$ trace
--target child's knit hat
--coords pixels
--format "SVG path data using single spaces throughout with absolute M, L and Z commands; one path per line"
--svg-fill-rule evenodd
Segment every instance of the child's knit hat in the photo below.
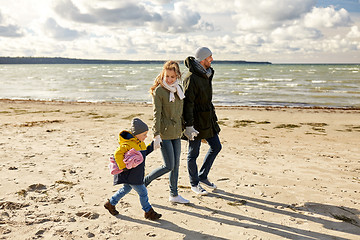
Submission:
M 200 62 L 205 59 L 211 55 L 212 55 L 212 53 L 210 49 L 206 47 L 198 47 L 200 48 L 196 49 L 195 55 L 195 59 L 199 61 Z
M 148 127 L 141 119 L 137 118 L 133 118 L 131 124 L 130 131 L 134 136 L 142 133 L 146 131 L 148 131 Z

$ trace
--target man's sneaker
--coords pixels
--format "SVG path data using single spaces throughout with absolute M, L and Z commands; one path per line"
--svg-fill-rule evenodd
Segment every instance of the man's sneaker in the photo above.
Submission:
M 213 190 L 217 189 L 217 186 L 213 183 L 212 183 L 207 179 L 203 179 L 205 180 L 200 180 L 200 182 L 201 182 L 207 187 Z
M 191 202 L 190 201 L 186 199 L 179 195 L 175 197 L 171 196 L 169 197 L 169 201 L 175 203 L 187 204 Z
M 198 186 L 192 186 L 191 189 L 192 191 L 199 195 L 206 195 L 209 193 L 204 189 L 202 188 L 200 184 L 196 185 Z

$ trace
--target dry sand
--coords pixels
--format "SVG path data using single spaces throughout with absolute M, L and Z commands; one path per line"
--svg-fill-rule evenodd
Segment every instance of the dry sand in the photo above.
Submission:
M 196 196 L 190 189 L 186 165 L 187 142 L 182 141 L 182 154 L 179 178 L 180 194 L 191 201 L 190 205 L 172 204 L 168 202 L 169 192 L 167 174 L 151 184 L 148 188 L 150 202 L 156 211 L 163 214 L 161 220 L 155 222 L 144 219 L 137 195 L 134 191 L 124 197 L 117 206 L 120 215 L 113 217 L 104 209 L 103 204 L 120 186 L 114 186 L 107 167 L 109 155 L 118 147 L 117 139 L 119 131 L 128 127 L 131 118 L 137 116 L 152 125 L 152 107 L 147 105 L 99 103 L 76 103 L 0 100 L 0 179 L 0 239 L 205 239 L 360 239 L 360 110 L 308 109 L 240 107 L 217 107 L 217 113 L 222 130 L 220 134 L 223 149 L 213 165 L 209 178 L 216 183 L 219 189 L 203 197 Z M 147 156 L 146 171 L 151 171 L 163 162 L 159 150 Z M 208 148 L 204 144 L 201 149 L 201 156 L 205 155 Z M 152 141 L 150 136 L 145 143 Z

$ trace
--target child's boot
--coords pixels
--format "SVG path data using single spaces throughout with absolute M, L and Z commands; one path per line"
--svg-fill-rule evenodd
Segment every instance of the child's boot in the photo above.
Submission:
M 104 206 L 110 213 L 111 214 L 115 216 L 119 214 L 119 213 L 116 209 L 114 205 L 111 204 L 109 200 L 104 204 Z
M 162 215 L 157 213 L 152 209 L 154 208 L 151 208 L 148 212 L 144 212 L 146 213 L 144 214 L 146 219 L 152 220 L 156 220 L 160 218 L 161 218 Z

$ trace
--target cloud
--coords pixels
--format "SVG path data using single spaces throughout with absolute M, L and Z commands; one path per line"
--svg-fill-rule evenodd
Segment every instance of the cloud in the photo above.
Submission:
M 18 26 L 13 25 L 1 26 L 0 24 L 0 37 L 10 37 L 8 38 L 22 37 L 23 35 L 23 34 Z
M 129 0 L 125 1 L 111 0 L 20 0 L 15 1 L 0 0 L 1 7 L 0 22 L 0 47 L 2 54 L 17 55 L 57 56 L 83 58 L 124 59 L 176 59 L 181 60 L 192 54 L 199 45 L 206 45 L 212 49 L 215 60 L 267 60 L 273 62 L 287 62 L 304 60 L 313 61 L 315 56 L 323 59 L 328 62 L 340 55 L 348 55 L 352 59 L 358 54 L 355 49 L 360 49 L 359 15 L 344 4 L 350 1 L 284 0 L 259 0 L 255 1 L 241 0 L 216 1 L 210 0 Z M 357 0 L 351 0 L 352 3 L 359 5 Z M 11 42 L 3 36 L 12 37 Z
M 226 0 L 228 1 L 225 1 L 203 0 L 199 1 L 200 0 L 191 0 L 186 2 L 187 6 L 191 9 L 196 9 L 202 13 L 215 14 L 223 13 L 227 13 L 228 14 L 234 10 L 234 1 Z
M 125 2 L 121 7 L 112 9 L 102 8 L 95 9 L 91 9 L 92 15 L 96 18 L 99 23 L 108 24 L 106 23 L 114 24 L 123 23 L 127 24 L 131 26 L 140 26 L 148 22 L 156 22 L 161 20 L 161 16 L 157 13 L 152 13 L 146 10 L 142 5 Z
M 163 13 L 162 17 L 162 21 L 155 22 L 151 25 L 154 30 L 162 32 L 175 33 L 181 33 L 197 31 L 214 31 L 214 26 L 210 23 L 201 20 L 201 16 L 199 13 L 192 10 L 184 3 L 180 2 L 174 4 L 174 10 L 170 12 Z
M 62 0 L 58 2 L 54 8 L 55 12 L 59 15 L 70 20 L 78 22 L 87 23 L 95 23 L 96 21 L 95 17 L 90 14 L 84 14 L 80 13 L 80 10 L 69 0 Z
M 24 35 L 20 27 L 16 25 L 12 24 L 8 24 L 5 22 L 6 20 L 3 16 L 1 12 L 0 13 L 0 37 L 3 37 L 16 38 L 24 36 Z
M 76 6 L 75 6 L 71 0 L 63 0 L 58 2 L 54 9 L 57 14 L 67 19 L 78 22 L 83 23 L 90 23 L 103 25 L 110 24 L 118 24 L 120 23 L 126 26 L 139 26 L 143 25 L 148 22 L 160 21 L 161 19 L 160 15 L 156 13 L 152 13 L 146 10 L 142 5 L 138 4 L 134 4 L 130 2 L 122 2 L 120 7 L 115 8 L 111 9 L 101 7 L 101 8 L 92 8 L 87 9 L 89 13 L 81 13 L 80 9 Z
M 66 41 L 70 41 L 75 39 L 81 36 L 83 34 L 79 32 L 78 31 L 65 28 L 60 26 L 53 18 L 50 18 L 45 22 L 44 27 L 45 34 L 49 35 L 57 40 Z
M 173 0 L 153 0 L 153 2 L 155 2 L 159 4 L 169 4 L 175 1 Z
M 348 38 L 360 38 L 360 32 L 358 26 L 353 26 L 352 25 L 351 30 L 347 35 Z M 359 0 L 359 4 L 360 2 L 360 0 Z
M 286 27 L 278 28 L 273 31 L 272 30 L 271 36 L 274 41 L 281 40 L 288 40 L 295 41 L 293 40 L 312 39 L 318 39 L 323 36 L 320 31 L 312 28 L 307 28 L 300 25 L 293 25 Z
M 352 51 L 357 48 L 357 43 L 353 44 L 342 37 L 335 38 L 332 34 L 337 32 L 336 28 L 341 28 L 342 32 L 352 22 L 350 15 L 345 9 L 341 8 L 337 10 L 332 6 L 321 8 L 316 7 L 317 1 L 311 0 L 276 0 L 270 1 L 262 0 L 256 1 L 234 0 L 233 14 L 232 18 L 236 23 L 237 30 L 234 38 L 238 49 L 243 48 L 242 54 L 250 54 L 254 53 L 272 55 L 275 53 L 282 53 L 282 55 L 301 54 L 309 54 L 327 51 L 333 46 L 333 51 Z M 348 34 L 348 38 L 357 36 L 357 29 L 353 28 Z
M 321 8 L 313 8 L 313 10 L 304 17 L 304 22 L 305 26 L 313 28 L 327 27 L 328 28 L 343 26 L 348 26 L 351 22 L 351 20 L 348 12 L 343 8 L 342 7 L 339 11 L 335 10 L 334 6 L 329 6 L 331 7 Z
M 235 13 L 232 18 L 237 21 L 237 28 L 240 30 L 250 30 L 254 31 L 263 30 L 270 30 L 288 23 L 301 18 L 305 14 L 307 13 L 315 6 L 316 2 L 315 0 L 274 0 L 270 1 L 266 0 L 253 1 L 241 0 L 235 0 L 234 9 Z
M 149 5 L 142 4 L 137 1 L 133 2 L 130 1 L 117 3 L 117 5 L 112 8 L 99 7 L 86 7 L 86 13 L 84 13 L 70 0 L 60 0 L 54 8 L 54 9 L 57 14 L 64 18 L 75 22 L 92 24 L 122 28 L 131 27 L 149 27 L 155 31 L 171 33 L 180 33 L 196 31 L 212 31 L 214 28 L 212 24 L 202 21 L 199 13 L 192 10 L 185 3 L 179 2 L 174 3 L 173 9 L 167 9 L 160 3 L 169 1 L 156 1 Z M 158 3 L 161 5 L 156 5 Z

